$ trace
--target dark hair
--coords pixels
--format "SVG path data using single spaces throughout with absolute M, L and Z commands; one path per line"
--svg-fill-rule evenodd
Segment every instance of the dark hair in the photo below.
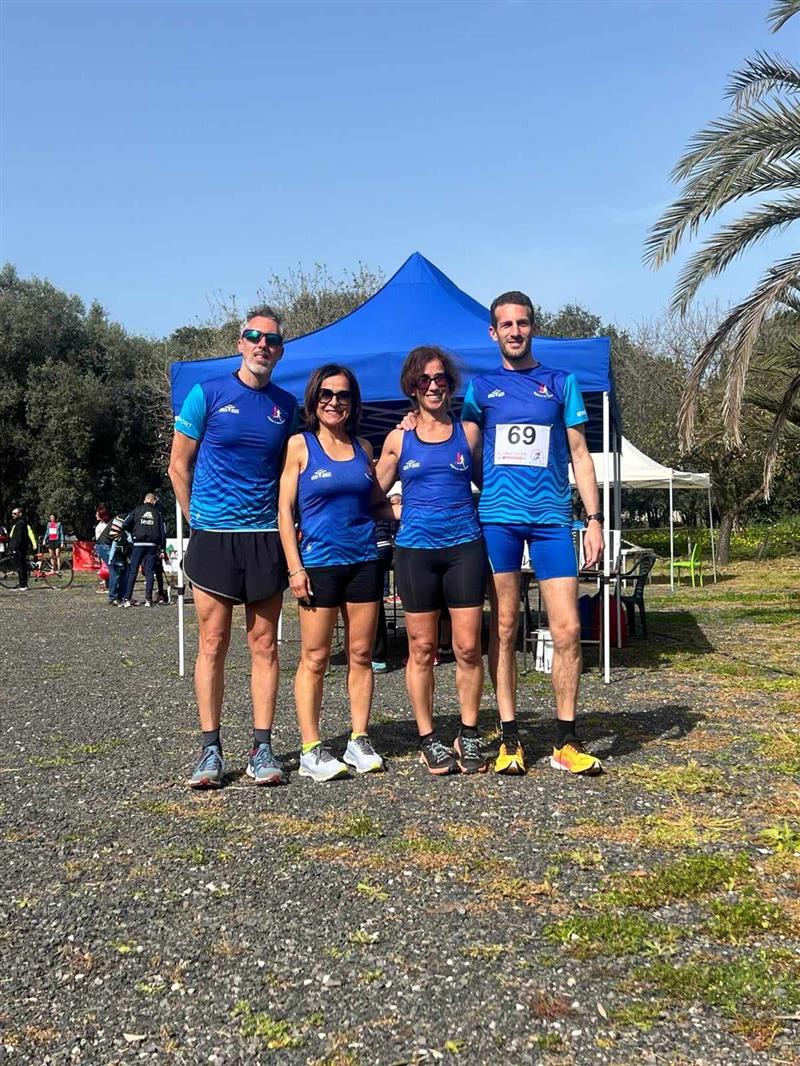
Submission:
M 441 362 L 446 375 L 451 393 L 456 389 L 459 383 L 459 375 L 452 357 L 440 347 L 434 346 L 420 346 L 410 351 L 401 370 L 400 383 L 402 391 L 416 403 L 416 391 L 415 386 L 427 363 L 434 359 Z
M 96 508 L 96 513 L 98 517 L 101 521 L 106 521 L 111 518 L 107 505 L 101 502 Z
M 277 311 L 269 305 L 263 304 L 252 307 L 249 309 L 241 325 L 240 333 L 244 331 L 247 327 L 249 322 L 256 317 L 262 317 L 269 318 L 275 321 L 280 332 L 282 325 L 282 321 L 281 317 Z
M 348 380 L 351 396 L 349 411 L 345 424 L 346 431 L 352 435 L 357 435 L 361 416 L 361 393 L 356 377 L 348 367 L 333 363 L 329 363 L 320 367 L 310 375 L 305 389 L 304 396 L 305 419 L 309 430 L 317 435 L 320 423 L 317 411 L 320 391 L 326 379 L 340 374 L 345 376 Z
M 502 293 L 492 302 L 490 310 L 491 314 L 491 325 L 496 328 L 497 324 L 496 309 L 500 306 L 508 304 L 513 304 L 529 308 L 530 314 L 531 324 L 534 325 L 534 307 L 530 298 L 526 294 L 515 290 Z

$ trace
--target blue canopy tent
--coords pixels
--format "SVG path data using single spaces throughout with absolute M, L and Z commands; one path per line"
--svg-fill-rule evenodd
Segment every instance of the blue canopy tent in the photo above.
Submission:
M 400 369 L 409 351 L 418 345 L 437 344 L 455 356 L 463 377 L 455 409 L 470 378 L 500 365 L 497 346 L 488 335 L 490 311 L 456 286 L 445 274 L 418 252 L 411 255 L 385 285 L 359 308 L 328 326 L 286 343 L 284 355 L 273 374 L 273 380 L 302 401 L 306 381 L 313 370 L 327 362 L 341 362 L 352 369 L 359 381 L 364 407 L 362 431 L 378 446 L 409 404 L 399 389 Z M 533 342 L 534 356 L 544 365 L 576 374 L 590 418 L 586 431 L 591 451 L 602 452 L 609 463 L 618 451 L 618 420 L 609 338 L 566 339 L 538 337 Z M 172 408 L 176 414 L 194 384 L 239 369 L 240 355 L 203 360 L 179 362 L 171 365 Z M 609 467 L 604 486 L 604 511 L 609 514 L 609 483 L 617 480 Z

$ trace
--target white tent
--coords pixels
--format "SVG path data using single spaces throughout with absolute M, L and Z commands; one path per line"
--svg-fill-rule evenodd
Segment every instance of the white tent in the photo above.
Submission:
M 716 582 L 715 547 L 712 511 L 710 474 L 677 470 L 662 465 L 642 452 L 623 436 L 621 437 L 619 479 L 619 486 L 634 489 L 663 489 L 669 492 L 670 549 L 671 561 L 674 560 L 674 518 L 673 489 L 706 490 L 708 495 L 709 524 L 711 539 L 712 569 Z M 598 484 L 604 486 L 604 457 L 602 453 L 592 453 Z M 671 566 L 671 586 L 674 587 L 673 571 Z M 574 485 L 574 477 L 570 467 L 570 479 Z

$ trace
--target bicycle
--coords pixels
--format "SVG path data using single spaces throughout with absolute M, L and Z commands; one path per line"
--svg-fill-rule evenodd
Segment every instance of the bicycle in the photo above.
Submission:
M 39 582 L 52 589 L 64 589 L 70 586 L 74 579 L 74 573 L 71 554 L 68 558 L 62 555 L 59 568 L 54 565 L 49 552 L 37 552 L 32 561 L 27 561 L 28 574 L 29 582 Z M 15 558 L 4 554 L 0 559 L 0 585 L 6 588 L 13 589 L 18 587 L 18 576 Z

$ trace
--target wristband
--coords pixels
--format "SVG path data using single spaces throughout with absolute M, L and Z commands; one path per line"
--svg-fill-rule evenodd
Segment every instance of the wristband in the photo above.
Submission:
M 290 578 L 300 573 L 305 571 L 305 567 L 301 567 L 293 571 L 288 571 L 288 577 Z

